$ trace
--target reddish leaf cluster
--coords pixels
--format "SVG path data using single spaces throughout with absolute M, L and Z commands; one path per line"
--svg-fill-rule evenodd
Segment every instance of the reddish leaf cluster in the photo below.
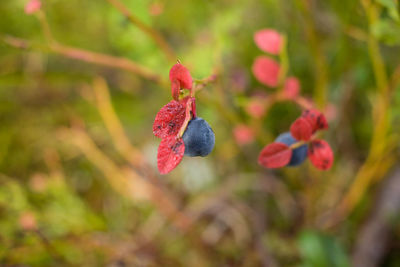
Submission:
M 286 166 L 290 161 L 292 156 L 293 150 L 298 147 L 303 143 L 308 143 L 308 148 L 307 155 L 313 165 L 317 168 L 322 170 L 326 170 L 330 169 L 333 163 L 333 158 L 334 156 L 332 150 L 327 142 L 323 140 L 313 138 L 313 135 L 316 131 L 326 129 L 328 128 L 328 124 L 324 115 L 316 109 L 311 109 L 309 110 L 305 110 L 300 117 L 293 122 L 290 128 L 290 133 L 298 142 L 290 146 L 279 142 L 275 142 L 268 145 L 261 151 L 258 160 L 259 164 L 267 168 L 278 168 Z
M 275 87 L 280 86 L 279 81 L 279 77 L 281 70 L 280 63 L 271 57 L 263 55 L 264 56 L 258 56 L 255 60 L 252 67 L 252 71 L 256 79 L 261 83 L 269 87 Z M 268 53 L 273 56 L 281 54 L 285 47 L 284 37 L 280 33 L 273 29 L 262 29 L 254 33 L 254 41 L 258 48 L 264 52 Z M 287 99 L 294 99 L 299 95 L 300 89 L 300 84 L 297 78 L 293 77 L 289 77 L 283 81 L 282 87 L 282 96 Z
M 185 151 L 185 146 L 182 138 L 182 134 L 191 118 L 195 116 L 195 99 L 192 97 L 186 97 L 180 100 L 179 96 L 182 89 L 187 89 L 191 90 L 192 86 L 192 78 L 189 71 L 184 66 L 177 62 L 170 70 L 169 76 L 171 83 L 171 91 L 173 99 L 167 104 L 160 109 L 155 118 L 153 126 L 153 133 L 156 137 L 163 138 L 159 146 L 157 156 L 157 164 L 160 174 L 166 174 L 173 170 L 178 165 L 182 159 Z

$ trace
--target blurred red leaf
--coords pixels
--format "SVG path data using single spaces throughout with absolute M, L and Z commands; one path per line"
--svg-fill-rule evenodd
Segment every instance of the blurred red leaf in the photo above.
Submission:
M 286 145 L 282 143 L 272 143 L 263 148 L 259 155 L 258 162 L 258 163 L 263 166 L 267 168 L 278 168 L 286 166 L 290 161 L 292 154 L 292 150 Z
M 279 54 L 282 48 L 283 43 L 283 39 L 281 35 L 276 31 L 272 29 L 265 29 L 257 31 L 254 35 L 254 40 L 257 46 L 263 51 L 272 54 L 276 55 Z
M 266 104 L 264 100 L 259 98 L 253 97 L 248 101 L 248 102 L 245 107 L 246 112 L 251 116 L 255 118 L 260 118 L 264 116 L 266 109 Z
M 310 124 L 305 118 L 301 117 L 300 117 L 293 122 L 290 128 L 290 131 L 293 137 L 298 140 L 308 141 L 311 138 L 312 134 L 312 128 Z
M 333 156 L 334 158 L 333 152 L 330 146 L 326 141 L 322 140 L 314 140 L 310 143 L 308 151 L 308 156 L 313 165 L 317 168 L 323 170 L 327 170 L 331 168 L 333 164 Z
M 179 94 L 179 92 L 181 88 L 190 89 L 192 88 L 192 84 L 193 82 L 189 70 L 179 63 L 177 63 L 172 67 L 170 71 L 169 76 L 171 83 L 171 91 L 172 95 L 175 100 L 178 100 Z
M 233 130 L 233 134 L 236 141 L 239 145 L 243 145 L 251 143 L 253 140 L 254 142 L 254 132 L 252 128 L 244 124 L 238 124 Z
M 40 10 L 41 6 L 41 1 L 39 0 L 30 0 L 25 6 L 25 10 L 24 10 L 26 14 L 32 14 Z
M 255 60 L 253 64 L 252 69 L 254 75 L 258 81 L 270 87 L 276 87 L 278 83 L 278 78 L 280 69 L 280 65 L 277 62 L 270 58 L 265 56 L 260 56 L 255 59 Z
M 296 98 L 299 94 L 300 90 L 300 84 L 299 80 L 295 77 L 288 77 L 285 81 L 283 92 L 283 96 L 288 99 L 292 99 Z
M 169 136 L 161 140 L 158 150 L 157 159 L 157 164 L 160 174 L 166 174 L 173 170 L 181 161 L 184 155 L 185 147 L 182 138 L 176 139 L 175 136 Z
M 154 135 L 160 138 L 165 138 L 165 137 L 177 134 L 181 127 L 185 119 L 186 113 L 185 115 L 186 106 L 180 102 L 173 100 L 161 108 L 161 110 L 157 114 L 153 126 L 153 131 Z
M 303 112 L 301 117 L 302 117 L 307 120 L 310 124 L 312 128 L 312 131 L 313 133 L 318 130 L 326 129 L 328 128 L 328 124 L 326 119 L 324 115 L 319 111 L 315 109 L 308 109 L 310 110 L 306 110 Z

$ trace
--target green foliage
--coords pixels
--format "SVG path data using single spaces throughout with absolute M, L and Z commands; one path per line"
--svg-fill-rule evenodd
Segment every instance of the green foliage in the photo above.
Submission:
M 302 266 L 306 267 L 310 266 L 317 267 L 349 267 L 350 265 L 347 257 L 345 253 L 343 248 L 337 240 L 330 236 L 313 231 L 309 230 L 300 233 L 298 240 L 299 248 L 301 252 L 303 258 L 303 262 Z

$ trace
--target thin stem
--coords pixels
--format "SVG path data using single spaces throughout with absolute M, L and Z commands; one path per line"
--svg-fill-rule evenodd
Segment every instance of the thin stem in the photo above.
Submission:
M 56 41 L 52 33 L 48 22 L 45 13 L 41 10 L 40 10 L 36 13 L 39 21 L 40 22 L 43 33 L 48 43 L 51 44 L 56 43 Z
M 101 116 L 106 126 L 117 149 L 121 154 L 126 156 L 130 161 L 135 162 L 136 167 L 142 167 L 145 161 L 144 157 L 140 151 L 136 147 L 132 146 L 114 109 L 111 102 L 109 90 L 105 80 L 101 77 L 97 77 L 94 81 L 93 86 L 93 90 L 96 101 L 97 109 Z
M 317 34 L 313 20 L 312 21 L 313 16 L 311 13 L 309 5 L 306 1 L 300 0 L 295 1 L 302 12 L 305 23 L 305 30 L 309 41 L 311 53 L 313 57 L 315 64 L 314 68 L 315 76 L 315 84 L 314 99 L 318 107 L 322 109 L 325 107 L 327 100 L 328 76 L 328 65 L 324 54 L 322 48 L 321 42 Z
M 369 25 L 368 44 L 368 50 L 371 61 L 378 90 L 379 90 L 382 95 L 386 95 L 388 88 L 388 80 L 385 68 L 384 60 L 382 58 L 379 48 L 379 44 L 377 40 L 371 31 L 372 26 L 376 23 L 379 18 L 379 10 L 375 4 L 365 0 L 361 0 L 363 6 L 366 13 Z
M 282 40 L 283 40 L 282 44 L 282 48 L 280 53 L 279 56 L 280 60 L 280 64 L 281 64 L 279 73 L 278 82 L 280 90 L 281 92 L 284 88 L 284 84 L 289 68 L 289 60 L 287 50 L 287 37 L 284 35 L 282 35 Z
M 141 76 L 144 78 L 154 81 L 162 85 L 166 84 L 167 82 L 164 78 L 150 69 L 124 57 L 118 57 L 77 48 L 63 45 L 56 42 L 41 46 L 36 46 L 32 45 L 30 41 L 23 39 L 11 36 L 3 36 L 3 41 L 7 44 L 14 47 L 22 49 L 35 48 L 41 49 L 45 49 L 53 53 L 59 54 L 69 58 L 71 58 L 87 62 L 128 71 Z
M 126 173 L 120 168 L 107 156 L 101 151 L 86 132 L 79 129 L 72 128 L 70 129 L 64 129 L 59 131 L 59 137 L 62 140 L 67 140 L 76 146 L 87 158 L 94 165 L 103 173 L 107 180 L 114 190 L 129 199 L 136 200 L 142 198 L 150 198 L 164 215 L 179 229 L 184 232 L 188 231 L 191 221 L 179 211 L 175 205 L 170 200 L 170 198 L 166 198 L 161 189 L 158 188 L 147 180 L 142 177 L 139 173 L 132 169 L 130 169 L 129 173 Z
M 391 153 L 389 132 L 390 128 L 389 119 L 390 114 L 389 105 L 389 88 L 388 77 L 386 73 L 384 61 L 380 52 L 378 43 L 371 31 L 371 27 L 379 17 L 379 8 L 374 4 L 368 0 L 361 0 L 361 3 L 367 16 L 370 31 L 368 37 L 368 51 L 372 66 L 377 87 L 377 100 L 373 106 L 373 132 L 372 139 L 368 156 L 366 160 L 359 170 L 349 190 L 344 196 L 336 209 L 330 222 L 328 222 L 328 226 L 338 223 L 342 219 L 349 213 L 350 213 L 359 202 L 366 191 L 373 182 L 384 177 L 384 173 L 395 163 L 386 157 Z
M 123 14 L 126 18 L 130 20 L 132 24 L 136 25 L 137 27 L 153 39 L 158 46 L 159 46 L 166 56 L 168 60 L 172 62 L 176 61 L 177 57 L 172 49 L 159 32 L 157 31 L 145 24 L 141 21 L 129 11 L 129 10 L 121 1 L 117 0 L 106 0 Z
M 121 57 L 117 57 L 98 53 L 76 48 L 57 44 L 53 45 L 50 45 L 50 47 L 53 52 L 61 54 L 68 57 L 102 65 L 109 66 L 126 70 L 138 74 L 143 77 L 147 79 L 155 81 L 159 83 L 163 82 L 163 78 L 151 70 L 128 59 Z

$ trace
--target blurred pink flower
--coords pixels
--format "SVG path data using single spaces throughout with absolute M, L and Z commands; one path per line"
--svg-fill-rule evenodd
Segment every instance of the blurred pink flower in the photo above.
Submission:
M 30 0 L 25 6 L 25 13 L 28 14 L 32 14 L 39 10 L 41 7 L 41 1 L 39 0 Z
M 254 40 L 257 46 L 263 51 L 272 54 L 276 55 L 279 54 L 282 48 L 283 43 L 283 39 L 281 35 L 276 31 L 272 29 L 265 29 L 257 31 L 254 35 Z
M 279 63 L 268 57 L 264 56 L 260 56 L 255 59 L 255 60 L 253 64 L 252 69 L 254 75 L 259 82 L 270 87 L 276 87 L 278 83 L 278 77 L 279 75 L 280 67 Z
M 239 145 L 243 145 L 251 143 L 254 139 L 254 133 L 252 129 L 248 126 L 244 124 L 238 124 L 233 130 L 234 137 L 236 141 Z
M 288 77 L 285 82 L 283 91 L 283 95 L 285 98 L 292 99 L 296 98 L 299 94 L 300 90 L 300 84 L 299 80 L 295 77 Z

